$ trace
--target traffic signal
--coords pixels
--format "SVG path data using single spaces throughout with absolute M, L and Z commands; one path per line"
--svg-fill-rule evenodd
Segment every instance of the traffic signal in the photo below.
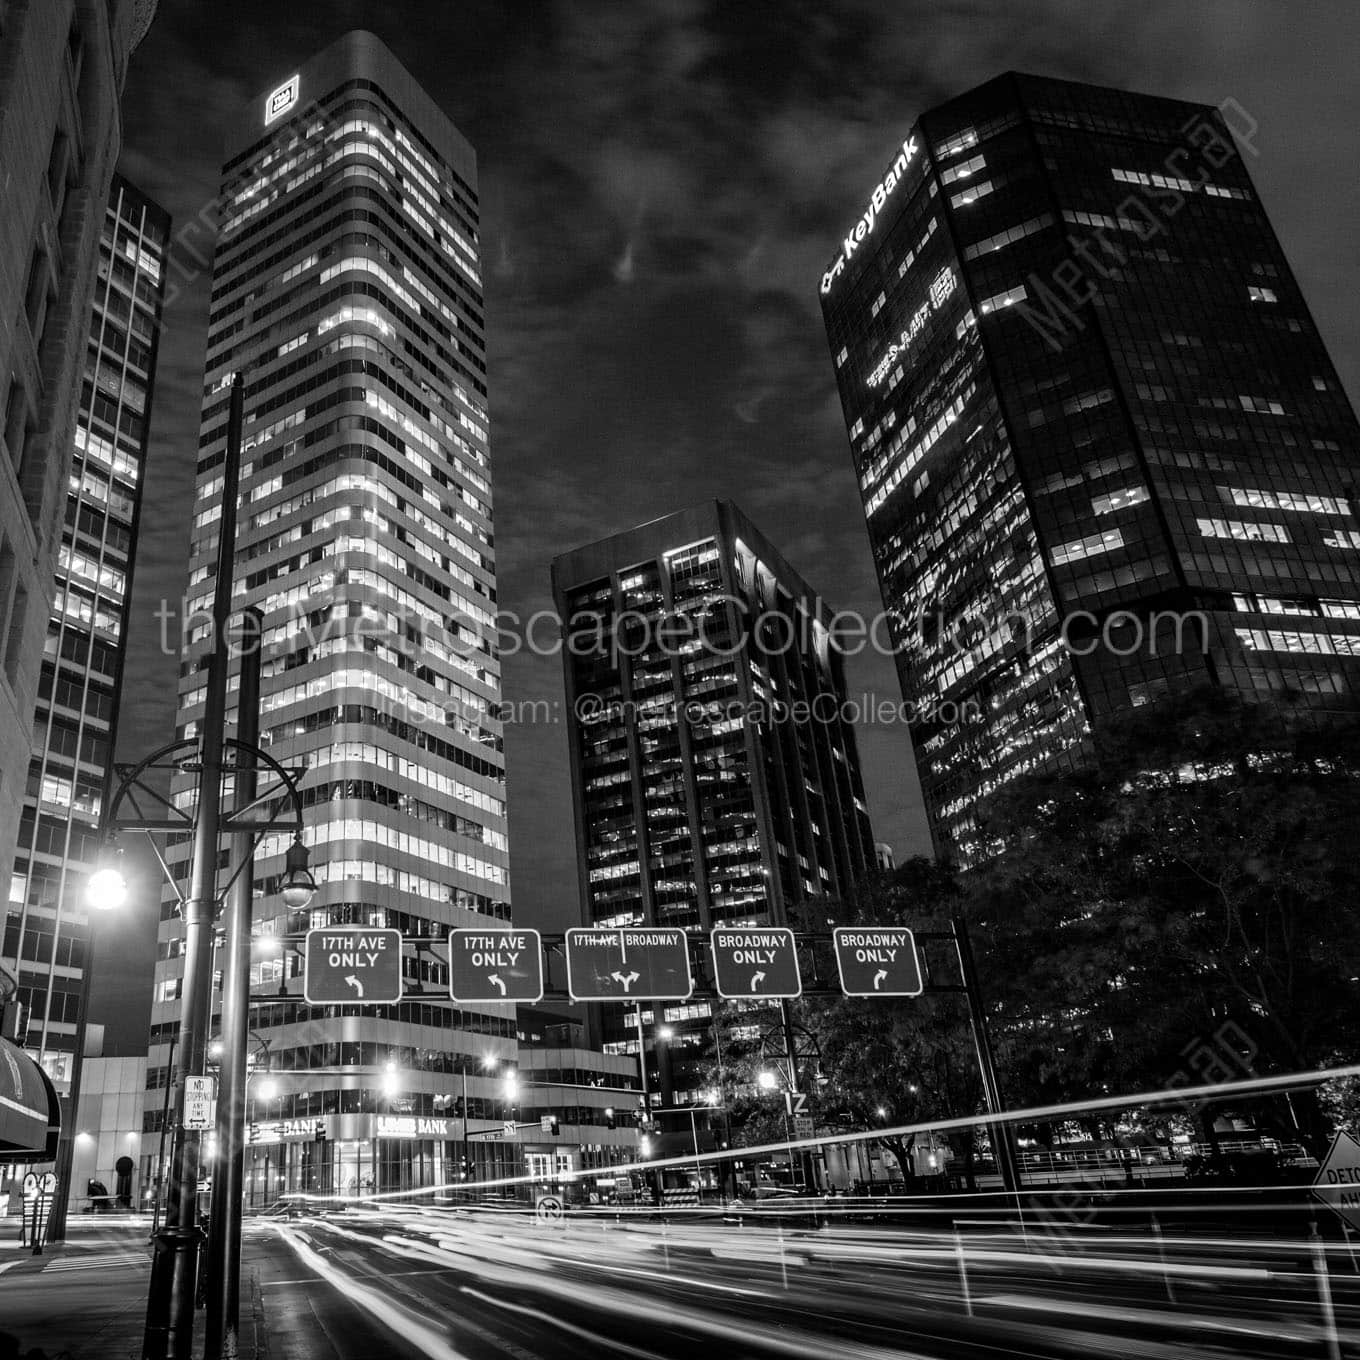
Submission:
M 314 1142 L 319 1143 L 324 1143 L 327 1138 L 326 1125 L 324 1120 L 317 1120 L 314 1125 Z
M 604 1116 L 606 1128 L 610 1130 L 616 1129 L 617 1125 L 617 1119 L 615 1111 L 613 1107 L 607 1107 L 604 1111 Z
M 548 1132 L 553 1136 L 559 1135 L 559 1118 L 555 1115 L 549 1116 L 549 1125 Z
M 471 1180 L 473 1176 L 473 1162 L 471 1158 L 463 1158 L 461 1162 L 461 1178 L 465 1181 Z

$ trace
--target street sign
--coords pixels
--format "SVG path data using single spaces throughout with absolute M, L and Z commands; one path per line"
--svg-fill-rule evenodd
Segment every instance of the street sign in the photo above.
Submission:
M 182 1126 L 186 1131 L 207 1131 L 215 1125 L 215 1079 L 211 1076 L 188 1076 L 185 1080 L 184 1112 Z
M 476 1003 L 492 1001 L 539 1002 L 544 995 L 541 938 L 536 930 L 459 929 L 450 932 L 448 939 L 450 996 L 458 1003 Z
M 354 927 L 327 927 L 309 931 L 306 936 L 305 951 L 304 996 L 309 1004 L 357 1003 L 366 1005 L 391 1004 L 400 1001 L 402 994 L 401 933 L 398 929 Z
M 503 1126 L 504 1136 L 514 1138 L 518 1127 L 516 1121 L 504 1121 Z
M 710 940 L 714 964 L 714 976 L 719 996 L 729 999 L 756 997 L 773 998 L 790 998 L 800 996 L 802 990 L 794 933 L 788 928 L 724 928 L 713 929 Z
M 575 1001 L 640 1000 L 685 1000 L 693 991 L 686 933 L 678 928 L 637 927 L 616 929 L 573 928 L 566 931 L 567 986 L 570 997 Z
M 1345 1132 L 1338 1132 L 1312 1186 L 1312 1194 L 1353 1227 L 1360 1227 L 1360 1143 Z
M 806 1140 L 814 1137 L 814 1121 L 811 1115 L 794 1115 L 793 1120 L 794 1137 L 798 1140 Z
M 49 1171 L 42 1174 L 39 1183 L 39 1192 L 46 1194 L 51 1194 L 55 1192 L 57 1182 L 57 1178 L 53 1172 Z
M 908 927 L 837 927 L 833 932 L 833 941 L 842 991 L 848 996 L 879 997 L 900 996 L 912 997 L 922 994 L 924 986 L 912 931 Z
M 786 1111 L 789 1116 L 803 1116 L 807 1111 L 808 1096 L 806 1092 L 794 1091 L 786 1091 L 785 1096 Z
M 565 1215 L 565 1206 L 560 1196 L 549 1194 L 541 1194 L 536 1197 L 535 1206 L 535 1214 L 537 1221 L 555 1226 L 561 1226 Z

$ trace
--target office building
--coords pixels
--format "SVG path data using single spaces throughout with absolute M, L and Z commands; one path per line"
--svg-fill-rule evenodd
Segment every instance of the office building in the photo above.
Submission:
M 40 3 L 0 5 L 0 166 L 4 166 L 0 243 L 0 429 L 0 762 L 0 866 L 13 863 L 55 570 L 62 541 L 74 428 L 86 366 L 87 334 L 108 193 L 121 142 L 120 100 L 129 56 L 152 22 L 156 0 L 44 0 Z M 129 411 L 129 432 L 139 438 Z
M 588 1204 L 615 1200 L 616 1167 L 638 1159 L 639 1130 L 632 1116 L 638 1107 L 639 1075 L 636 1060 L 627 1054 L 608 1054 L 589 1044 L 584 1016 L 565 1009 L 520 1005 L 518 1009 L 518 1053 L 513 1081 L 517 1147 L 524 1160 L 519 1172 L 532 1179 L 530 1188 L 556 1183 L 577 1188 L 572 1197 Z
M 786 924 L 805 902 L 844 895 L 876 862 L 846 698 L 843 657 L 832 627 L 832 611 L 734 504 L 711 501 L 562 555 L 552 563 L 553 591 L 563 626 L 568 724 L 582 921 L 597 926 L 648 924 L 704 932 L 717 924 Z M 643 1007 L 640 1026 L 660 1041 L 647 1055 L 652 1103 L 703 1103 L 698 1056 L 708 1045 L 710 1003 L 692 1002 Z M 604 1014 L 604 1037 L 612 1051 L 638 1052 L 638 1031 L 634 1008 Z
M 284 766 L 304 766 L 305 839 L 319 888 L 308 909 L 288 912 L 278 892 L 288 836 L 266 836 L 255 858 L 254 922 L 264 940 L 341 922 L 395 928 L 424 939 L 510 916 L 499 666 L 491 641 L 495 583 L 475 151 L 376 37 L 355 31 L 272 83 L 227 123 L 204 392 L 178 720 L 180 734 L 195 736 L 201 715 L 229 398 L 223 376 L 244 372 L 244 446 L 236 554 L 236 604 L 264 612 L 260 740 Z M 256 1073 L 248 1092 L 247 1199 L 296 1189 L 343 1193 L 431 1184 L 457 1177 L 460 1129 L 445 1108 L 466 1077 L 476 1128 L 503 1119 L 503 1102 L 481 1059 L 514 1057 L 513 1006 L 456 1008 L 447 1001 L 447 966 L 429 951 L 406 958 L 406 987 L 434 994 L 388 1006 L 309 1006 L 302 997 L 301 956 L 291 944 L 254 964 L 252 982 L 279 997 L 251 1010 Z M 155 1133 L 179 1015 L 180 921 L 172 899 L 163 906 L 148 1076 L 147 1131 Z M 192 805 L 192 775 L 174 781 L 173 798 Z
M 49 617 L 30 747 L 27 779 L 1 957 L 18 970 L 28 1046 L 35 1050 L 63 1097 L 70 1093 L 89 926 L 81 890 L 96 857 L 99 820 L 112 758 L 122 676 L 160 324 L 169 217 L 122 179 L 114 178 L 99 244 L 97 278 L 55 576 L 55 598 Z
M 63 519 L 48 620 L 30 736 L 28 768 L 0 957 L 17 975 L 21 1040 L 43 1066 L 62 1102 L 64 1139 L 72 1138 L 72 1095 L 81 1077 L 79 1031 L 91 953 L 90 923 L 83 898 L 84 882 L 96 859 L 101 808 L 108 793 L 125 658 L 133 573 L 144 482 L 170 223 L 167 213 L 115 175 L 98 244 L 95 293 L 88 321 L 83 378 L 73 430 Z
M 920 117 L 855 209 L 819 283 L 827 333 L 937 850 L 964 863 L 981 857 L 978 802 L 1019 773 L 1068 761 L 1101 718 L 1174 689 L 1215 684 L 1299 710 L 1353 709 L 1360 656 L 1360 535 L 1352 495 L 1360 438 L 1340 382 L 1232 136 L 1254 125 L 1231 100 L 1221 109 L 1009 72 Z

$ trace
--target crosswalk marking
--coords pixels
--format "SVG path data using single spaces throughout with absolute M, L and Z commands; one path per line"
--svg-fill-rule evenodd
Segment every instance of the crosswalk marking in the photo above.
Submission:
M 57 1257 L 44 1267 L 44 1273 L 53 1273 L 95 1270 L 128 1265 L 149 1264 L 149 1258 L 144 1251 L 130 1250 L 119 1250 L 111 1252 L 92 1254 L 80 1254 Z

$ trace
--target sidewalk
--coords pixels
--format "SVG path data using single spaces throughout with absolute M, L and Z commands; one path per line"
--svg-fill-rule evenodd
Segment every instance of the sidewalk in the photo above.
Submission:
M 142 1216 L 100 1216 L 69 1221 L 67 1242 L 49 1246 L 37 1257 L 17 1243 L 17 1220 L 0 1219 L 0 1360 L 133 1360 L 141 1354 L 150 1267 L 149 1218 Z M 241 1314 L 241 1360 L 265 1360 L 269 1349 L 260 1324 L 254 1271 L 243 1268 Z M 194 1353 L 201 1356 L 205 1313 L 197 1311 Z

